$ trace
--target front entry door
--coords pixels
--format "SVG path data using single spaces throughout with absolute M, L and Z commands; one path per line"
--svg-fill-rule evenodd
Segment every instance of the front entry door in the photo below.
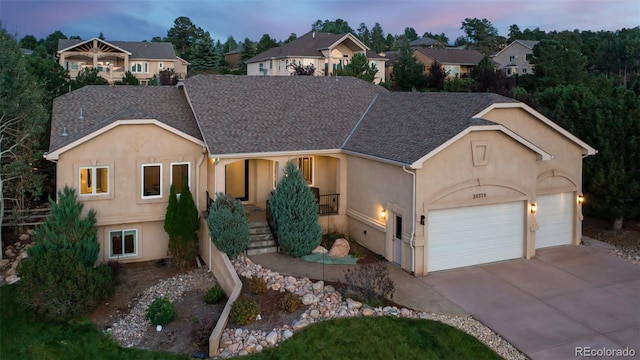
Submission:
M 242 201 L 247 201 L 249 192 L 248 186 L 249 182 L 249 160 L 240 160 L 242 161 L 237 161 L 230 164 L 226 165 L 225 179 L 226 187 L 226 194 Z
M 402 240 L 402 217 L 397 215 L 395 216 L 394 227 L 393 250 L 393 262 L 397 264 L 401 264 L 402 260 L 402 245 L 403 247 Z

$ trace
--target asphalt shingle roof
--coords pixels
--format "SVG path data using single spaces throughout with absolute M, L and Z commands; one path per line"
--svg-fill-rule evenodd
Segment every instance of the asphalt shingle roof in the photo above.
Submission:
M 470 126 L 481 125 L 493 125 L 494 123 L 486 120 L 473 118 L 473 116 L 494 103 L 517 102 L 516 100 L 491 93 L 387 93 L 377 97 L 374 103 L 348 140 L 343 149 L 405 164 L 411 164 L 429 153 Z
M 203 140 L 192 112 L 182 90 L 172 86 L 123 86 L 89 85 L 56 98 L 53 103 L 51 136 L 49 152 L 54 151 L 103 127 L 118 120 L 145 119 L 155 119 L 196 138 Z M 67 138 L 60 136 L 65 128 L 68 134 Z M 79 118 L 82 109 L 83 120 Z
M 350 77 L 290 76 L 284 77 L 213 75 L 199 75 L 185 80 L 185 89 L 196 114 L 211 155 L 246 153 L 305 151 L 328 149 L 339 149 L 377 94 L 388 92 L 383 87 Z
M 347 34 L 338 34 L 319 32 L 309 32 L 280 47 L 272 48 L 255 56 L 247 61 L 247 63 L 262 61 L 273 58 L 298 57 L 323 57 L 321 49 L 326 49 L 333 44 L 345 36 Z
M 169 59 L 174 60 L 176 56 L 172 43 L 166 42 L 143 42 L 121 41 L 104 41 L 106 42 L 131 53 L 130 59 Z M 64 39 L 60 39 L 58 43 L 58 51 L 62 50 L 75 45 L 86 41 L 87 40 Z
M 445 48 L 446 49 L 438 48 L 432 48 L 416 47 L 414 51 L 418 51 L 427 56 L 442 64 L 476 65 L 482 60 L 483 56 L 480 52 L 473 50 L 461 50 Z

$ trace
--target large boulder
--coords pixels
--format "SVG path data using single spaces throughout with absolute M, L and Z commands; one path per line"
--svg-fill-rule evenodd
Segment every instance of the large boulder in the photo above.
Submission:
M 336 240 L 329 251 L 329 256 L 337 258 L 342 258 L 349 254 L 350 248 L 349 242 L 345 239 L 341 238 Z

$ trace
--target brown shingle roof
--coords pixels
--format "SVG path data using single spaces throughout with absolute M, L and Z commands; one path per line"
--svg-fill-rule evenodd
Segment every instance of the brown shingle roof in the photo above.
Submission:
M 495 123 L 481 119 L 474 119 L 473 116 L 492 104 L 518 101 L 491 93 L 387 93 L 377 97 L 374 103 L 347 141 L 343 149 L 404 164 L 411 164 L 429 153 L 470 126 L 475 125 L 491 125 Z
M 273 58 L 298 57 L 323 57 L 321 50 L 327 48 L 345 36 L 347 34 L 338 34 L 318 32 L 309 32 L 280 47 L 270 49 L 255 56 L 247 61 L 247 63 L 262 61 Z
M 171 86 L 123 86 L 89 85 L 56 98 L 53 103 L 51 135 L 49 152 L 55 151 L 66 145 L 118 120 L 145 119 L 155 119 L 198 139 L 202 138 L 192 112 L 181 89 Z M 68 133 L 67 137 L 61 137 L 64 127 Z M 79 119 L 81 110 L 83 119 Z
M 480 52 L 473 50 L 462 50 L 450 49 L 417 47 L 413 50 L 419 52 L 433 59 L 441 64 L 473 65 L 477 65 L 482 60 L 483 56 Z
M 130 59 L 160 59 L 164 60 L 166 59 L 175 60 L 176 56 L 172 43 L 166 42 L 143 42 L 121 41 L 104 41 L 107 43 L 127 51 L 131 53 Z M 60 39 L 58 43 L 58 51 L 62 50 L 80 43 L 88 41 L 86 40 L 64 39 Z
M 199 75 L 185 80 L 186 93 L 196 114 L 211 155 L 246 153 L 302 151 L 329 149 L 339 149 L 377 94 L 388 92 L 383 87 L 350 77 L 290 76 L 284 77 Z

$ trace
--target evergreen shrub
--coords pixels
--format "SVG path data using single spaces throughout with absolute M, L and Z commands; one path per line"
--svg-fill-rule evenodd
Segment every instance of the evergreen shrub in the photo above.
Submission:
M 246 249 L 249 242 L 249 227 L 244 208 L 241 201 L 222 193 L 216 193 L 215 200 L 210 206 L 207 220 L 210 237 L 218 249 L 231 257 L 236 256 Z
M 260 306 L 257 302 L 245 297 L 243 297 L 236 300 L 233 304 L 231 308 L 230 314 L 230 318 L 232 322 L 238 325 L 246 325 L 254 322 L 257 318 L 261 311 Z
M 204 296 L 204 302 L 208 304 L 216 304 L 220 302 L 224 297 L 225 295 L 223 289 L 218 285 L 212 287 L 207 290 Z
M 169 323 L 174 320 L 177 314 L 174 303 L 165 297 L 156 297 L 152 302 L 147 309 L 146 317 L 151 321 L 153 325 L 165 325 Z
M 315 196 L 305 181 L 301 172 L 291 160 L 286 165 L 284 170 L 285 176 L 280 180 L 269 201 L 270 208 L 276 224 L 278 242 L 282 251 L 289 255 L 296 257 L 307 255 L 321 243 L 322 237 L 322 229 L 318 221 L 317 205 Z

